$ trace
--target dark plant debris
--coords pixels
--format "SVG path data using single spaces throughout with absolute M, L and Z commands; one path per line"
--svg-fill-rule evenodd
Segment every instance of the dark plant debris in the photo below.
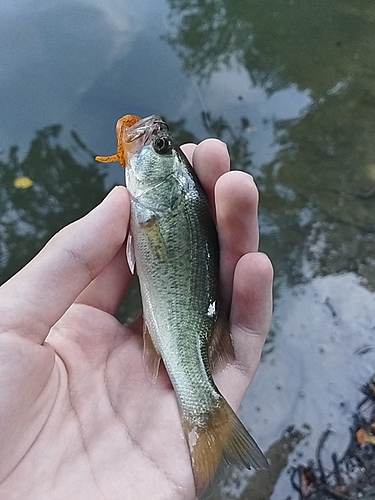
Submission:
M 353 416 L 353 422 L 350 432 L 351 437 L 347 448 L 340 459 L 335 452 L 331 456 L 331 465 L 324 464 L 322 460 L 322 452 L 332 431 L 328 428 L 320 437 L 317 447 L 315 460 L 310 461 L 307 465 L 300 465 L 292 469 L 291 479 L 293 487 L 299 492 L 300 500 L 371 500 L 375 499 L 375 374 L 361 390 L 365 397 L 358 405 Z

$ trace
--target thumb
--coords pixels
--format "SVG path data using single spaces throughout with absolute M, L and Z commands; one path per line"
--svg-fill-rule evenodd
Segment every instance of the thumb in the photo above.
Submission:
M 84 217 L 66 227 L 53 237 L 36 257 L 24 268 L 0 288 L 0 329 L 17 333 L 38 343 L 43 343 L 51 328 L 67 310 L 77 297 L 87 286 L 110 262 L 123 244 L 127 233 L 130 210 L 129 194 L 126 188 L 120 186 L 113 189 L 103 202 Z

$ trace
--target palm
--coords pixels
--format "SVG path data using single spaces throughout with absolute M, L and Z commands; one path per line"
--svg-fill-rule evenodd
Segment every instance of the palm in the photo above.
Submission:
M 32 264 L 4 286 L 0 298 L 8 315 L 3 327 L 0 364 L 0 374 L 5 390 L 1 392 L 0 399 L 0 497 L 9 499 L 138 498 L 186 499 L 194 497 L 194 485 L 189 455 L 182 431 L 176 398 L 165 370 L 161 369 L 155 385 L 148 380 L 143 364 L 143 345 L 140 320 L 131 328 L 122 326 L 113 316 L 131 281 L 131 276 L 125 262 L 123 224 L 128 208 L 121 193 L 93 220 L 95 211 L 79 223 L 82 228 L 58 236 L 58 245 L 50 245 Z M 257 230 L 249 237 L 249 222 L 254 229 L 254 214 L 242 224 L 247 230 L 243 241 L 238 237 L 222 267 L 223 294 L 229 304 L 232 297 L 232 333 L 236 351 L 236 362 L 217 376 L 218 385 L 234 406 L 238 405 L 255 370 L 268 327 L 270 314 L 270 288 L 272 273 L 268 262 L 258 254 L 249 255 L 236 266 L 245 245 L 248 252 L 256 251 Z M 100 233 L 105 232 L 102 254 L 98 257 L 93 248 L 96 224 Z M 78 244 L 64 251 L 60 260 L 52 254 L 74 239 L 74 231 L 79 235 Z M 50 270 L 51 287 L 47 297 L 46 284 L 39 276 L 46 268 Z M 118 225 L 120 235 L 112 244 L 110 238 L 116 228 L 108 227 L 110 221 Z M 29 277 L 41 281 L 33 287 L 35 297 L 30 297 Z M 244 295 L 253 300 L 253 306 L 244 305 Z M 11 300 L 21 302 L 18 307 L 8 307 Z M 54 324 L 44 344 L 48 324 Z M 69 308 L 69 298 L 75 294 L 75 303 Z M 87 245 L 83 243 L 85 235 L 84 223 L 87 227 Z M 242 270 L 235 276 L 232 290 L 234 268 Z M 50 309 L 43 309 L 40 304 L 43 299 Z M 28 324 L 30 316 L 34 318 L 34 324 Z M 50 318 L 62 316 L 57 322 Z M 66 276 L 70 264 L 71 276 Z M 21 303 L 29 295 L 28 302 Z M 60 287 L 56 292 L 56 281 Z
M 190 498 L 194 490 L 189 455 L 182 435 L 175 395 L 165 372 L 161 372 L 155 385 L 150 383 L 145 373 L 142 356 L 142 336 L 133 329 L 124 327 L 115 320 L 112 315 L 85 305 L 76 305 L 51 334 L 50 341 L 63 364 L 57 362 L 57 368 L 68 383 L 63 392 L 62 405 L 69 403 L 67 418 L 59 432 L 66 432 L 65 443 L 74 440 L 81 443 L 79 460 L 86 462 L 86 479 L 91 488 L 82 498 L 89 498 L 89 493 L 104 494 L 105 498 L 118 498 L 126 492 L 125 498 L 153 498 L 153 491 L 159 492 L 161 498 L 166 498 L 172 491 L 172 498 Z M 147 469 L 150 481 L 145 483 L 144 478 Z M 82 482 L 82 477 L 77 477 L 77 488 Z M 65 480 L 61 478 L 62 492 L 65 487 Z M 71 462 L 72 473 L 77 465 Z
M 18 400 L 19 410 L 25 420 L 35 419 L 35 413 L 40 414 L 39 425 L 31 429 L 26 439 L 32 443 L 19 468 L 5 481 L 4 498 L 10 498 L 10 491 L 18 491 L 18 498 L 64 498 L 85 498 L 154 498 L 153 491 L 160 492 L 160 498 L 190 498 L 194 488 L 189 458 L 180 426 L 176 401 L 168 377 L 162 372 L 154 386 L 149 382 L 143 369 L 141 336 L 132 329 L 124 327 L 109 314 L 86 305 L 76 304 L 51 332 L 48 341 L 55 351 L 47 349 L 43 355 L 32 356 L 27 366 L 20 365 L 18 373 L 12 372 L 17 382 L 13 389 L 19 393 L 25 385 L 29 384 L 29 389 L 22 399 Z M 43 476 L 42 489 L 33 490 L 34 485 L 21 480 L 34 469 L 37 456 L 40 470 L 39 475 Z M 44 383 L 48 389 L 43 398 L 31 407 L 27 404 L 30 390 L 37 392 Z M 53 366 L 52 372 L 43 374 L 45 379 L 30 380 L 36 372 L 40 374 L 49 363 Z M 148 481 L 143 481 L 147 469 Z

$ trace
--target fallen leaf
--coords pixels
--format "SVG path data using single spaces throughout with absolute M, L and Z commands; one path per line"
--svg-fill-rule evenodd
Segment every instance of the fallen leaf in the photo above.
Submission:
M 33 181 L 28 177 L 18 177 L 14 179 L 13 183 L 14 187 L 18 188 L 19 189 L 27 189 L 33 185 Z

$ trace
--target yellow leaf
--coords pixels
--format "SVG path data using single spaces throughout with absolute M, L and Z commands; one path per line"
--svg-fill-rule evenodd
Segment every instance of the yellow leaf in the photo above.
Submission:
M 13 183 L 14 187 L 18 188 L 19 189 L 26 189 L 32 186 L 33 185 L 33 181 L 28 177 L 18 177 L 14 179 Z

